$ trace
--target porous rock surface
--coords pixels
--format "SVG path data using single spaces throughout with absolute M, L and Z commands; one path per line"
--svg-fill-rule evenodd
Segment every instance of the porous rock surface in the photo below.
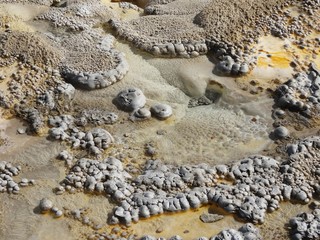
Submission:
M 122 194 L 130 195 L 133 191 L 133 187 L 127 184 L 127 179 L 132 177 L 123 169 L 122 163 L 116 158 L 111 157 L 103 160 L 102 161 L 83 158 L 77 161 L 64 180 L 61 186 L 65 186 L 67 190 L 71 190 L 71 187 L 73 187 L 87 191 L 92 192 L 105 192 L 112 195 L 119 200 L 126 197 Z
M 126 72 L 128 66 L 124 58 L 123 54 L 113 49 L 113 37 L 110 35 L 102 36 L 100 31 L 88 31 L 76 34 L 71 37 L 61 34 L 58 36 L 46 36 L 33 33 L 28 34 L 23 32 L 8 31 L 0 34 L 0 63 L 2 67 L 8 67 L 13 74 L 2 76 L 2 80 L 6 82 L 5 88 L 0 91 L 1 106 L 5 108 L 14 110 L 15 115 L 27 121 L 29 125 L 27 132 L 32 133 L 41 134 L 45 128 L 50 115 L 54 116 L 65 111 L 70 111 L 75 92 L 73 85 L 64 82 L 61 77 L 60 71 L 64 76 L 68 76 L 71 83 L 82 88 L 91 89 L 105 87 L 121 79 Z M 97 111 L 92 110 L 83 112 L 76 118 L 78 126 L 92 125 L 111 124 L 117 121 L 117 117 L 114 113 Z M 87 50 L 91 50 L 92 56 L 88 56 Z M 63 47 L 58 48 L 58 44 Z M 94 58 L 99 58 L 96 62 Z M 93 152 L 98 152 L 96 148 Z M 84 70 L 79 72 L 80 69 Z
M 154 1 L 150 0 L 152 1 L 148 1 L 147 6 L 144 8 L 144 12 L 148 15 L 188 15 L 200 12 L 211 2 L 208 0 L 203 0 L 195 2 L 193 1 L 188 1 L 176 0 L 168 2 L 160 1 Z
M 73 149 L 86 149 L 91 153 L 95 155 L 99 155 L 103 150 L 107 149 L 114 140 L 111 134 L 106 130 L 102 128 L 94 128 L 87 130 L 81 130 L 81 127 L 83 127 L 83 121 L 87 122 L 85 116 L 80 116 L 80 120 L 76 120 L 73 116 L 69 115 L 60 115 L 60 116 L 49 117 L 49 126 L 52 126 L 49 130 L 49 136 L 53 139 L 58 140 L 65 141 L 69 143 Z M 78 123 L 81 125 L 75 125 Z
M 252 156 L 231 164 L 211 166 L 205 164 L 177 166 L 165 164 L 158 160 L 149 160 L 137 176 L 132 176 L 125 170 L 121 161 L 112 157 L 106 158 L 102 161 L 82 158 L 72 167 L 59 189 L 60 193 L 64 191 L 85 191 L 106 194 L 118 204 L 110 218 L 110 223 L 121 223 L 128 224 L 165 212 L 177 212 L 213 203 L 247 221 L 263 223 L 266 211 L 276 211 L 280 202 L 286 200 L 308 203 L 314 195 L 318 196 L 320 191 L 319 180 L 320 173 L 319 157 L 320 139 L 315 135 L 287 146 L 288 158 L 282 162 L 266 156 Z M 44 127 L 47 119 L 51 128 L 48 133 L 52 138 L 69 142 L 73 148 L 85 149 L 97 156 L 114 141 L 110 133 L 102 128 L 83 128 L 91 124 L 96 126 L 113 123 L 118 120 L 115 114 L 99 110 L 86 110 L 77 116 L 55 114 L 68 110 L 75 93 L 75 87 L 60 80 L 60 72 L 64 78 L 75 86 L 86 89 L 102 88 L 122 79 L 128 69 L 124 56 L 113 48 L 113 37 L 89 28 L 101 21 L 96 3 L 101 1 L 92 1 L 81 5 L 76 2 L 64 8 L 58 8 L 38 19 L 53 21 L 56 27 L 64 27 L 74 32 L 67 36 L 63 34 L 46 38 L 40 37 L 36 34 L 29 34 L 7 31 L 0 36 L 0 47 L 1 66 L 11 66 L 14 72 L 7 81 L 8 91 L 0 91 L 1 105 L 10 108 L 14 108 L 16 114 L 29 122 L 31 131 L 38 133 Z M 188 7 L 179 11 L 180 1 L 156 1 L 151 1 L 145 12 L 153 15 L 125 22 L 114 19 L 110 22 L 119 34 L 139 47 L 155 54 L 176 57 L 193 57 L 213 51 L 219 59 L 218 70 L 225 74 L 241 74 L 249 72 L 251 61 L 241 52 L 243 47 L 236 44 L 242 41 L 253 42 L 256 36 L 250 30 L 255 18 L 252 12 L 242 14 L 247 7 L 240 5 L 249 1 L 240 1 L 234 13 L 236 21 L 226 29 L 221 28 L 221 32 L 215 32 L 216 18 L 222 19 L 215 11 L 216 6 L 210 1 L 200 1 L 198 5 L 190 1 L 186 3 Z M 320 72 L 312 65 L 310 73 L 292 81 L 299 86 L 287 84 L 290 89 L 285 96 L 291 95 L 294 100 L 299 93 L 301 98 L 292 106 L 300 112 L 299 105 L 303 104 L 301 112 L 308 114 L 308 109 L 317 114 L 319 103 L 317 82 Z M 11 178 L 21 170 L 5 162 L 0 162 L 0 190 L 15 193 L 19 192 L 19 187 Z M 268 23 L 273 23 L 269 29 L 275 35 L 282 37 L 292 33 L 302 36 L 306 31 L 299 26 L 300 17 L 292 21 L 291 29 L 286 26 L 285 19 L 280 19 L 280 27 L 275 27 L 278 19 L 273 16 Z M 252 225 L 246 225 L 246 230 L 226 230 L 211 239 L 218 239 L 230 237 L 241 239 L 259 239 Z M 274 2 L 262 3 L 258 0 L 250 7 L 258 14 L 270 13 Z M 301 1 L 303 9 L 316 20 L 318 15 L 311 13 L 320 9 L 314 7 L 319 1 Z M 149 118 L 149 111 L 135 111 L 135 118 Z M 215 5 L 229 8 L 235 7 L 229 2 L 217 1 Z M 70 165 L 72 156 L 67 153 L 61 153 L 61 157 Z M 242 30 L 250 32 L 246 39 L 238 38 Z M 26 186 L 34 183 L 24 178 L 19 185 Z M 57 51 L 50 45 L 59 43 L 62 47 L 62 51 Z M 233 18 L 226 9 L 227 16 L 223 11 L 223 19 Z M 259 4 L 268 6 L 261 13 Z M 52 1 L 33 1 L 47 5 Z M 149 28 L 140 27 L 144 24 L 148 26 L 157 26 Z M 305 234 L 304 230 L 299 229 L 299 235 Z M 183 239 L 177 235 L 170 239 Z M 248 30 L 241 26 L 249 24 Z M 57 209 L 56 216 L 62 216 Z M 290 103 L 283 108 L 290 108 Z M 307 91 L 301 94 L 301 89 Z
M 320 230 L 319 232 L 320 224 L 320 209 L 315 209 L 310 213 L 306 213 L 304 212 L 299 214 L 295 217 L 291 219 L 290 219 L 289 223 L 291 238 L 292 240 L 309 239 L 319 239 L 320 237 Z
M 61 1 L 63 3 L 56 7 L 52 7 L 46 12 L 36 17 L 35 20 L 45 20 L 50 22 L 52 26 L 58 28 L 62 27 L 72 31 L 79 31 L 91 29 L 95 25 L 108 20 L 113 14 L 106 5 L 102 4 L 101 1 L 97 0 L 81 1 Z
M 302 72 L 297 74 L 291 79 L 282 85 L 278 87 L 275 93 L 276 99 L 276 104 L 280 107 L 284 109 L 288 109 L 292 111 L 298 112 L 307 117 L 319 116 L 320 110 L 320 70 L 316 68 L 315 64 L 310 64 L 309 72 Z
M 48 113 L 52 111 L 60 111 L 64 110 L 69 109 L 70 105 L 75 93 L 75 90 L 73 86 L 67 83 L 57 81 L 55 88 L 49 90 L 44 88 L 41 92 L 40 88 L 35 90 L 36 99 L 26 99 L 25 101 L 21 101 L 20 104 L 15 104 L 8 102 L 6 107 L 13 107 L 16 114 L 21 118 L 25 120 L 29 123 L 29 132 L 38 134 L 41 133 L 43 128 L 44 128 Z M 14 89 L 17 99 L 19 96 L 16 91 L 22 89 L 23 85 L 18 88 Z M 33 95 L 27 95 L 29 98 Z M 28 101 L 27 100 L 31 101 L 31 105 Z M 21 94 L 24 98 L 23 93 Z
M 104 88 L 122 79 L 128 71 L 129 66 L 125 58 L 124 54 L 114 49 L 113 46 L 114 37 L 110 35 L 103 36 L 101 32 L 90 30 L 72 34 L 65 35 L 64 37 L 56 38 L 56 40 L 64 49 L 65 56 L 61 64 L 60 71 L 65 80 L 76 87 L 88 90 L 91 90 L 99 88 Z
M 132 22 L 123 22 L 117 19 L 112 19 L 110 22 L 111 26 L 116 29 L 117 33 L 122 37 L 131 42 L 140 49 L 150 52 L 157 56 L 188 57 L 193 56 L 191 57 L 199 56 L 199 54 L 206 54 L 208 51 L 205 40 L 200 33 L 204 31 L 192 23 L 192 16 L 182 16 L 164 15 L 154 16 L 152 15 L 132 20 Z M 184 41 L 179 40 L 175 41 L 170 41 L 168 35 L 176 39 L 184 39 Z M 187 39 L 190 35 L 193 36 L 191 40 Z
M 0 67 L 11 65 L 14 61 L 18 60 L 22 62 L 30 64 L 37 65 L 37 67 L 43 67 L 47 65 L 54 67 L 58 66 L 61 59 L 61 51 L 52 47 L 50 40 L 36 33 L 31 33 L 12 31 L 7 32 L 0 32 L 0 57 L 4 59 L 0 63 Z
M 9 75 L 3 76 L 3 80 L 7 83 L 0 93 L 1 106 L 5 108 L 14 110 L 15 114 L 28 122 L 30 126 L 28 131 L 34 133 L 41 133 L 47 119 L 47 115 L 54 111 L 61 111 L 70 110 L 72 100 L 76 91 L 73 86 L 61 80 L 60 74 L 57 69 L 61 61 L 63 55 L 62 51 L 54 49 L 54 43 L 48 38 L 35 33 L 30 33 L 9 31 L 0 34 L 0 66 L 9 68 Z
M 85 126 L 89 124 L 96 126 L 99 126 L 105 124 L 113 124 L 117 122 L 118 118 L 117 114 L 114 113 L 109 111 L 96 109 L 83 109 L 75 118 L 75 124 L 79 126 Z

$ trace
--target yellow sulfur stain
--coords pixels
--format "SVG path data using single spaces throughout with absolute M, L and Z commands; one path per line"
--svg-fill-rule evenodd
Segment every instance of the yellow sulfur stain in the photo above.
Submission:
M 279 68 L 288 68 L 290 65 L 291 60 L 291 56 L 286 52 L 270 52 L 271 57 L 268 57 L 262 56 L 258 58 L 258 67 L 266 67 L 273 66 Z
M 277 52 L 279 53 L 273 53 L 271 57 L 272 63 L 274 65 L 280 68 L 285 68 L 289 67 L 291 60 L 289 56 L 285 53 Z

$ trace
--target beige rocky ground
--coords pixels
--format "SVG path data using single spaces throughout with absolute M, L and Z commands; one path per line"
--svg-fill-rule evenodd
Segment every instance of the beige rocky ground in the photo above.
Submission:
M 67 1 L 67 7 L 63 6 L 63 1 L 0 1 L 0 84 L 2 113 L 0 123 L 0 161 L 10 162 L 14 166 L 21 166 L 20 175 L 12 177 L 18 183 L 24 178 L 35 180 L 35 184 L 20 188 L 17 194 L 0 193 L 0 239 L 86 239 L 95 232 L 106 232 L 109 237 L 129 239 L 135 235 L 138 239 L 144 235 L 169 238 L 177 234 L 186 239 L 197 239 L 202 236 L 210 237 L 227 228 L 237 229 L 244 224 L 236 216 L 211 205 L 178 213 L 164 214 L 139 221 L 128 226 L 105 224 L 119 202 L 106 193 L 89 193 L 81 188 L 68 190 L 61 195 L 57 195 L 57 189 L 72 168 L 56 157 L 65 149 L 73 156 L 72 165 L 83 157 L 100 160 L 112 156 L 121 160 L 124 170 L 135 178 L 142 173 L 148 159 L 157 159 L 177 167 L 205 163 L 209 165 L 229 164 L 251 155 L 262 154 L 279 159 L 287 159 L 285 144 L 313 135 L 319 135 L 319 115 L 308 119 L 285 108 L 285 118 L 275 118 L 276 103 L 272 96 L 275 90 L 298 72 L 308 71 L 310 61 L 320 68 L 319 28 L 317 29 L 319 6 L 317 1 L 213 1 L 157 1 L 148 2 L 144 10 L 134 5 L 123 5 L 105 0 L 101 1 Z M 91 109 L 116 113 L 118 120 L 112 124 L 76 126 L 77 130 L 86 133 L 93 127 L 103 128 L 113 136 L 114 142 L 95 157 L 85 148 L 72 149 L 73 141 L 52 140 L 48 135 L 54 126 L 46 124 L 51 117 L 66 114 L 76 116 L 85 110 Z M 146 97 L 146 109 L 159 102 L 172 106 L 173 115 L 164 121 L 153 118 L 142 121 L 130 121 L 129 114 L 116 107 L 113 101 L 119 92 L 129 87 L 140 88 Z M 307 205 L 282 202 L 279 210 L 266 215 L 264 224 L 257 226 L 264 240 L 272 235 L 281 239 L 290 239 L 285 224 L 300 211 L 309 211 Z M 245 59 L 254 59 L 247 74 L 216 74 L 215 68 L 224 57 L 230 55 L 239 65 Z M 55 218 L 53 213 L 40 214 L 37 207 L 41 198 L 48 198 L 65 213 L 63 217 Z M 224 219 L 214 223 L 203 223 L 198 217 L 207 211 L 226 215 Z M 282 139 L 274 139 L 271 134 L 278 123 L 289 129 L 290 135 Z M 201 105 L 201 101 L 207 92 L 213 92 L 220 97 L 214 103 Z M 172 58 L 159 58 L 148 53 L 158 54 L 155 50 L 160 44 Z M 75 80 L 71 80 L 62 73 L 66 66 L 74 70 Z M 78 219 L 72 211 L 83 208 L 87 208 Z M 74 81 L 79 81 L 90 88 L 78 89 Z M 178 53 L 179 44 L 191 49 L 181 51 L 183 58 Z M 213 47 L 226 42 L 231 46 Z M 65 128 L 67 135 L 75 127 Z M 292 18 L 301 16 L 297 24 Z M 281 26 L 273 29 L 277 20 Z M 152 145 L 152 154 L 146 150 Z M 197 103 L 194 107 L 190 107 L 190 102 Z M 279 14 L 281 21 L 272 14 Z M 64 81 L 75 85 L 75 89 Z M 146 5 L 140 1 L 139 7 Z M 117 34 L 126 39 L 117 38 Z M 116 38 L 112 44 L 113 34 Z

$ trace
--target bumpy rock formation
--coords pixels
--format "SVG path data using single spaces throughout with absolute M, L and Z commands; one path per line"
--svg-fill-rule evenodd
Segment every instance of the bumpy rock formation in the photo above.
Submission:
M 138 109 L 133 112 L 129 117 L 129 120 L 134 121 L 140 121 L 149 119 L 151 116 L 151 111 L 148 109 L 143 107 L 143 108 Z
M 233 229 L 229 229 L 221 231 L 218 235 L 211 237 L 210 240 L 221 240 L 230 239 L 249 240 L 260 240 L 262 239 L 259 233 L 259 230 L 256 228 L 251 224 L 246 224 L 237 230 Z
M 126 183 L 128 178 L 132 177 L 124 170 L 121 162 L 117 159 L 111 157 L 101 161 L 97 160 L 93 160 L 84 158 L 79 160 L 73 167 L 62 183 L 62 186 L 65 186 L 66 190 L 71 190 L 72 186 L 73 187 L 87 191 L 92 192 L 105 192 L 114 196 L 114 198 L 120 200 L 126 197 L 131 195 L 134 190 L 134 188 Z
M 257 31 L 248 32 L 256 26 L 256 22 L 265 14 L 275 11 L 275 7 L 285 3 L 287 1 L 273 1 L 269 2 L 257 1 L 253 2 L 245 1 L 241 1 L 236 3 L 228 1 L 201 1 L 196 4 L 192 1 L 181 1 L 177 0 L 168 2 L 150 1 L 145 9 L 147 16 L 143 16 L 138 19 L 131 20 L 126 22 L 113 18 L 110 23 L 120 36 L 131 42 L 137 47 L 158 56 L 181 57 L 195 57 L 203 54 L 207 54 L 208 50 L 212 50 L 218 57 L 225 56 L 232 56 L 236 63 L 240 65 L 238 69 L 236 64 L 233 70 L 233 74 L 245 73 L 249 71 L 249 67 L 242 67 L 242 71 L 239 73 L 242 62 L 246 57 L 242 55 L 240 43 L 258 35 Z
M 61 74 L 65 79 L 68 82 L 79 88 L 90 90 L 100 88 L 104 88 L 122 79 L 128 70 L 128 64 L 123 54 L 113 48 L 113 44 L 114 38 L 110 35 L 105 35 L 102 31 L 92 30 L 92 27 L 98 24 L 101 24 L 111 18 L 113 14 L 108 7 L 103 4 L 98 0 L 93 0 L 89 1 L 78 1 L 72 2 L 56 7 L 51 7 L 49 11 L 37 17 L 36 20 L 46 20 L 51 22 L 56 28 L 67 28 L 67 31 L 71 30 L 73 34 L 68 33 L 63 36 L 56 37 L 52 37 L 64 50 L 64 58 L 60 67 Z
M 153 105 L 150 110 L 153 115 L 157 118 L 163 120 L 169 118 L 172 114 L 172 110 L 171 106 L 170 106 L 166 104 L 162 104 L 158 103 L 158 104 Z
M 20 189 L 18 183 L 15 182 L 12 177 L 17 175 L 20 173 L 21 167 L 19 166 L 15 167 L 11 164 L 5 161 L 1 161 L 0 164 L 0 192 L 4 192 L 6 191 L 10 193 L 18 193 Z
M 107 149 L 114 140 L 112 136 L 109 132 L 102 128 L 93 128 L 89 130 L 85 131 L 81 131 L 78 127 L 83 127 L 83 117 L 86 120 L 85 116 L 80 118 L 81 120 L 75 120 L 75 118 L 70 115 L 60 115 L 62 116 L 49 117 L 49 126 L 52 126 L 49 130 L 49 135 L 52 139 L 64 141 L 68 142 L 72 148 L 76 149 L 80 148 L 83 149 L 87 149 L 91 153 L 95 155 L 99 155 L 103 150 Z M 81 124 L 80 126 L 75 123 Z
M 157 56 L 186 57 L 192 57 L 199 56 L 199 54 L 206 54 L 208 51 L 205 40 L 200 34 L 203 30 L 192 23 L 192 16 L 183 16 L 161 15 L 159 16 L 148 16 L 133 20 L 130 22 L 123 22 L 117 19 L 112 19 L 110 22 L 111 26 L 116 29 L 118 35 L 133 43 L 136 47 L 149 52 Z M 191 35 L 195 37 L 187 38 Z M 173 38 L 177 40 L 169 39 Z
M 282 85 L 278 87 L 275 93 L 276 97 L 276 102 L 278 106 L 284 109 L 289 109 L 289 110 L 298 112 L 302 114 L 307 117 L 318 116 L 320 112 L 320 70 L 318 70 L 314 64 L 310 64 L 310 69 L 309 73 L 298 73 L 291 79 Z
M 75 125 L 83 127 L 90 124 L 94 126 L 99 126 L 105 124 L 113 124 L 117 122 L 118 118 L 118 116 L 114 113 L 109 111 L 96 109 L 85 109 L 80 112 L 75 118 Z
M 320 194 L 319 176 L 320 138 L 316 136 L 308 138 L 288 146 L 289 159 L 281 163 L 272 158 L 263 156 L 255 156 L 246 158 L 232 164 L 211 167 L 206 164 L 177 166 L 167 165 L 158 160 L 151 160 L 147 162 L 143 171 L 139 176 L 133 178 L 124 170 L 121 162 L 113 158 L 106 159 L 102 162 L 86 159 L 79 160 L 72 169 L 63 183 L 63 187 L 69 190 L 76 189 L 101 192 L 105 192 L 120 205 L 113 210 L 113 215 L 110 219 L 110 223 L 126 223 L 136 222 L 141 218 L 146 218 L 166 212 L 177 212 L 199 207 L 204 204 L 216 204 L 228 212 L 237 214 L 242 219 L 255 223 L 263 223 L 266 211 L 273 211 L 279 208 L 279 202 L 288 200 L 306 203 L 312 199 L 313 194 Z M 225 179 L 224 183 L 219 183 L 218 179 Z
M 54 48 L 54 43 L 48 38 L 34 33 L 14 32 L 10 32 L 0 33 L 0 43 L 1 47 L 0 54 L 1 66 L 10 67 L 11 75 L 3 76 L 3 81 L 7 82 L 7 88 L 2 92 L 1 105 L 9 109 L 13 109 L 16 115 L 27 121 L 30 125 L 30 132 L 35 133 L 41 133 L 42 129 L 45 125 L 46 117 L 52 111 L 61 111 L 70 110 L 72 100 L 76 91 L 73 86 L 62 81 L 58 70 L 56 69 L 59 65 L 61 61 L 63 52 Z
M 90 0 L 88 1 L 65 1 L 57 7 L 50 7 L 49 11 L 36 17 L 36 20 L 46 20 L 51 22 L 54 27 L 63 27 L 68 29 L 72 31 L 87 30 L 92 28 L 93 26 L 109 19 L 113 14 L 108 7 L 104 5 L 98 0 Z
M 296 216 L 289 221 L 289 225 L 291 229 L 290 231 L 292 240 L 307 239 L 319 239 L 320 237 L 319 226 L 320 228 L 320 209 L 316 209 L 310 213 L 301 213 Z
M 212 52 L 216 58 L 217 65 L 215 71 L 221 74 L 233 75 L 246 74 L 254 67 L 255 61 L 249 46 L 257 40 L 263 34 L 270 33 L 278 37 L 285 37 L 293 34 L 302 36 L 309 35 L 313 29 L 318 29 L 319 15 L 319 2 L 315 1 L 257 1 L 243 0 L 235 2 L 223 0 L 213 1 L 202 0 L 197 2 L 177 0 L 173 1 L 149 1 L 145 9 L 145 16 L 124 22 L 116 18 L 111 19 L 110 24 L 116 30 L 118 35 L 130 42 L 136 47 L 157 56 L 176 57 L 194 57 Z M 298 17 L 292 17 L 289 10 L 283 10 L 290 5 L 294 5 L 302 12 Z
M 55 39 L 65 48 L 65 57 L 61 65 L 61 73 L 65 80 L 77 87 L 88 90 L 100 88 L 104 88 L 122 79 L 127 72 L 129 67 L 123 53 L 119 52 L 113 48 L 114 37 L 110 35 L 103 36 L 102 34 L 97 31 L 93 31 L 84 31 L 71 35 L 69 34 L 59 39 Z
M 175 0 L 173 1 L 168 2 L 160 1 L 149 1 L 146 7 L 145 6 L 144 12 L 148 15 L 188 15 L 200 12 L 211 2 L 208 0 L 203 0 L 195 2 L 193 1 L 187 1 Z
M 0 193 L 6 192 L 16 194 L 18 194 L 20 190 L 20 187 L 25 187 L 31 185 L 33 185 L 35 181 L 33 180 L 29 180 L 25 178 L 21 179 L 21 180 L 18 184 L 13 178 L 13 177 L 19 175 L 21 171 L 21 166 L 14 166 L 10 163 L 5 161 L 0 161 Z

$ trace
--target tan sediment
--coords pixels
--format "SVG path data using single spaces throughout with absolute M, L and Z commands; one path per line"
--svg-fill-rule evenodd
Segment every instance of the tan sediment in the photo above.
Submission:
M 10 24 L 12 30 L 17 31 L 35 32 L 37 30 L 25 22 L 30 21 L 34 18 L 34 17 L 43 12 L 47 10 L 49 8 L 46 6 L 41 6 L 34 4 L 30 3 L 18 4 L 5 3 L 0 3 L 0 18 L 2 23 L 0 27 L 4 28 L 4 24 Z
M 18 149 L 27 147 L 30 142 L 31 141 L 36 139 L 36 137 L 28 136 L 25 134 L 21 135 L 16 132 L 20 128 L 25 128 L 24 123 L 21 121 L 17 119 L 5 119 L 1 118 L 0 120 L 0 124 L 1 138 L 6 140 L 5 144 L 0 146 L 0 153 L 3 154 L 11 154 L 17 151 Z
M 264 224 L 258 226 L 264 239 L 269 239 L 270 236 L 272 236 L 276 239 L 283 240 L 291 239 L 289 237 L 288 230 L 287 226 L 288 220 L 295 216 L 299 213 L 303 212 L 307 212 L 311 211 L 308 204 L 305 205 L 295 204 L 288 202 L 283 202 L 280 204 L 280 208 L 276 211 L 272 213 L 270 213 L 266 215 L 266 219 Z

